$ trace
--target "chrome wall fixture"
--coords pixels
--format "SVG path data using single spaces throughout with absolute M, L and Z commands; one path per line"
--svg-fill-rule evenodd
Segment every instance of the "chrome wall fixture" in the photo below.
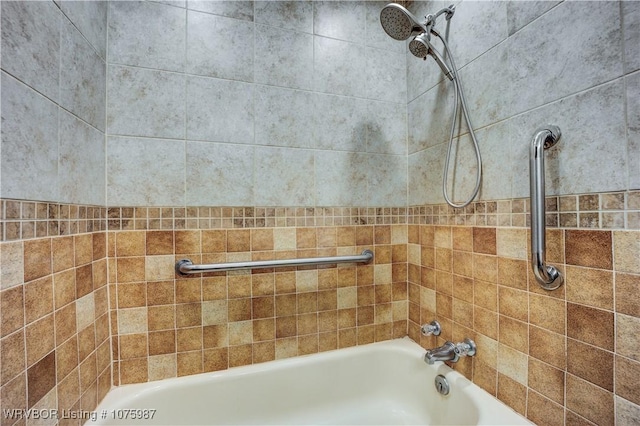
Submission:
M 268 260 L 209 264 L 195 265 L 188 259 L 184 259 L 177 262 L 175 268 L 177 274 L 182 276 L 201 273 L 230 271 L 247 269 L 268 268 L 285 267 L 306 266 L 323 265 L 345 263 L 368 263 L 372 261 L 374 256 L 373 251 L 366 249 L 359 255 L 305 258 Z
M 560 271 L 555 267 L 545 263 L 546 232 L 545 185 L 544 150 L 551 148 L 558 142 L 561 136 L 560 127 L 553 125 L 547 125 L 537 129 L 533 137 L 530 149 L 530 193 L 531 215 L 531 233 L 532 267 L 536 279 L 544 290 L 555 290 L 563 284 L 563 277 Z

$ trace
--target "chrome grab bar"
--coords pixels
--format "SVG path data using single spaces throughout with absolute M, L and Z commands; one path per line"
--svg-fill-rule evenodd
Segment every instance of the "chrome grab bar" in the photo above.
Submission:
M 184 259 L 177 262 L 175 268 L 177 274 L 183 276 L 191 274 L 195 274 L 211 272 L 219 272 L 261 268 L 287 267 L 321 265 L 345 263 L 367 263 L 371 262 L 374 256 L 373 252 L 368 249 L 363 251 L 361 255 L 306 258 L 251 261 L 211 264 L 195 265 L 188 259 Z
M 546 231 L 545 185 L 544 150 L 551 148 L 557 143 L 561 136 L 560 128 L 554 125 L 547 125 L 537 129 L 534 135 L 530 149 L 530 181 L 531 227 L 532 268 L 536 279 L 544 290 L 554 290 L 560 287 L 563 282 L 562 274 L 556 267 L 545 264 Z

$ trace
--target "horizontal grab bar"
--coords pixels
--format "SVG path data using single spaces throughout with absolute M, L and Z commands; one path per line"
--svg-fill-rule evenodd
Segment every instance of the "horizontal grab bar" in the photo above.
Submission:
M 188 259 L 179 260 L 176 264 L 176 273 L 183 276 L 193 274 L 212 272 L 219 272 L 261 268 L 270 268 L 335 264 L 344 263 L 368 263 L 373 259 L 374 255 L 372 251 L 367 249 L 363 251 L 361 255 L 340 256 L 307 258 L 266 260 L 211 264 L 195 265 Z

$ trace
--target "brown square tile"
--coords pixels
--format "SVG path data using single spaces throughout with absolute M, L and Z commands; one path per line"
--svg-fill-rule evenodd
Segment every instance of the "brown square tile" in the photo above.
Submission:
M 325 332 L 333 331 L 337 330 L 337 310 L 329 310 L 331 311 L 318 312 L 318 325 L 320 333 Z
M 605 351 L 569 338 L 567 344 L 567 371 L 579 377 L 597 385 L 609 391 L 613 391 L 613 373 L 614 357 L 613 353 Z
M 119 342 L 120 358 L 121 360 L 125 359 L 145 357 L 148 355 L 147 346 L 147 334 L 129 334 L 119 336 Z
M 24 286 L 20 285 L 0 292 L 0 311 L 2 314 L 2 320 L 0 323 L 0 337 L 5 336 L 23 327 L 25 323 L 24 313 L 25 309 L 24 292 Z
M 506 316 L 500 315 L 499 320 L 499 342 L 511 347 L 512 348 L 524 353 L 528 353 L 529 348 L 528 335 L 528 327 L 527 323 L 515 320 Z
M 55 348 L 54 319 L 54 315 L 49 315 L 29 325 L 25 329 L 25 333 L 27 357 L 27 367 L 31 366 Z
M 261 342 L 269 340 L 274 340 L 276 336 L 275 327 L 275 319 L 269 318 L 270 319 L 253 320 L 253 342 Z
M 245 345 L 237 346 L 233 346 L 229 347 L 229 367 L 234 367 L 238 366 L 249 365 L 252 363 L 253 349 L 251 344 L 247 344 Z
M 565 334 L 565 318 L 566 304 L 563 300 L 530 293 L 529 296 L 529 320 L 531 324 L 562 334 Z
M 174 353 L 176 352 L 176 330 L 166 330 L 164 331 L 150 332 L 148 335 L 148 348 L 149 356 Z
M 615 310 L 617 312 L 637 317 L 640 317 L 640 275 L 635 275 L 620 273 L 616 273 L 615 278 L 615 287 L 616 297 Z
M 616 394 L 621 397 L 634 403 L 640 405 L 640 389 L 638 386 L 638 377 L 640 377 L 640 363 L 620 356 L 616 356 L 615 361 L 615 372 Z
M 201 231 L 184 230 L 186 231 L 175 231 L 174 235 L 175 253 L 178 254 L 193 254 L 201 252 Z
M 336 229 L 338 247 L 343 247 L 354 246 L 356 245 L 355 226 L 343 226 Z
M 500 314 L 522 321 L 528 321 L 528 293 L 524 291 L 502 286 L 498 286 L 498 302 Z
M 498 287 L 496 284 L 483 281 L 477 279 L 474 283 L 474 303 L 480 307 L 484 308 L 488 310 L 496 312 L 498 309 Z
M 318 328 L 317 313 L 309 313 L 307 314 L 302 314 L 297 316 L 297 331 L 298 335 L 314 334 L 318 333 Z
M 71 303 L 56 311 L 54 315 L 55 317 L 55 338 L 56 342 L 63 342 L 65 341 L 76 333 L 76 308 L 75 303 Z
M 228 363 L 229 359 L 228 354 L 229 350 L 225 347 L 223 348 L 211 349 L 203 351 L 203 366 L 204 372 L 208 372 L 224 370 L 228 368 Z
M 148 231 L 146 234 L 146 255 L 166 255 L 174 253 L 174 244 L 173 231 Z
M 226 276 L 218 276 L 212 277 L 203 278 L 202 283 L 202 300 L 205 301 L 222 300 L 227 298 L 226 280 Z
M 314 228 L 296 228 L 296 248 L 298 249 L 313 248 L 317 248 L 316 229 Z
M 474 278 L 484 281 L 493 283 L 497 283 L 497 257 L 488 255 L 480 254 L 474 254 L 473 258 L 474 266 Z
M 529 390 L 527 398 L 527 418 L 536 424 L 548 426 L 564 426 L 564 408 L 560 405 L 546 398 L 533 390 Z
M 31 408 L 47 394 L 56 384 L 56 370 L 55 353 L 51 351 L 51 353 L 32 366 L 27 371 L 28 403 L 28 407 Z
M 203 346 L 203 341 L 202 327 L 192 327 L 190 328 L 183 328 L 176 330 L 177 350 L 179 352 L 184 352 L 196 350 L 201 350 Z
M 24 340 L 24 330 L 19 331 L 1 339 L 0 342 L 0 358 L 3 362 L 0 366 L 0 385 L 4 385 L 13 379 L 26 368 L 26 352 Z
M 76 275 L 75 279 L 76 285 L 76 297 L 80 298 L 90 293 L 94 290 L 93 281 L 93 277 L 92 264 L 88 264 L 75 268 Z
M 338 270 L 334 268 L 328 269 L 322 269 L 318 270 L 318 290 L 332 290 L 338 288 Z
M 84 329 L 78 333 L 78 348 L 79 352 L 78 354 L 81 362 L 89 355 L 94 351 L 96 347 L 95 342 L 95 327 L 89 326 Z M 146 349 L 146 343 L 145 346 Z
M 92 235 L 92 248 L 93 250 L 92 257 L 94 261 L 105 258 L 107 254 L 106 251 L 106 232 L 94 232 Z
M 364 246 L 367 245 L 373 245 L 374 241 L 374 226 L 356 226 L 356 245 Z
M 251 296 L 252 283 L 252 276 L 249 274 L 244 274 L 240 275 L 232 275 L 228 276 L 227 289 L 229 298 L 232 299 L 234 298 L 249 297 Z
M 392 260 L 391 258 L 392 263 L 402 263 L 407 262 L 408 256 L 408 254 L 407 245 L 396 244 L 391 246 L 392 252 Z
M 571 303 L 567 303 L 567 335 L 573 338 L 599 347 L 610 351 L 614 351 L 614 313 Z
M 65 377 L 78 366 L 79 362 L 78 357 L 78 347 L 76 338 L 72 338 L 57 347 L 55 352 L 58 382 Z
M 279 317 L 295 315 L 296 314 L 297 298 L 296 294 L 286 294 L 284 295 L 279 295 L 275 297 L 275 316 Z
M 255 319 L 264 318 L 270 318 L 274 316 L 274 296 L 268 296 L 266 297 L 256 297 L 251 300 L 252 317 Z
M 115 237 L 116 253 L 118 257 L 143 256 L 146 254 L 146 231 L 128 231 L 124 232 L 114 233 Z
M 477 332 L 482 334 L 495 340 L 499 339 L 498 338 L 498 314 L 494 312 L 475 306 L 474 309 L 474 328 Z
M 202 324 L 201 303 L 189 303 L 185 304 L 176 304 L 176 328 L 183 328 L 197 326 L 201 326 Z
M 475 253 L 479 253 L 495 255 L 496 253 L 496 228 L 481 228 L 473 227 L 473 250 Z
M 125 258 L 120 258 L 116 259 L 117 269 L 116 277 L 118 283 L 137 282 L 145 281 L 145 257 L 127 257 Z
M 612 256 L 612 236 L 610 231 L 582 230 L 567 230 L 565 234 L 566 238 L 565 248 L 567 264 L 609 270 L 613 269 Z
M 275 293 L 275 284 L 274 275 L 271 273 L 255 273 L 251 275 L 251 293 L 253 297 L 262 296 L 273 296 Z
M 52 263 L 51 240 L 50 238 L 30 240 L 24 241 L 24 282 L 28 282 L 35 279 L 48 275 L 52 273 Z
M 566 363 L 566 336 L 552 332 L 533 326 L 529 326 L 529 355 L 561 369 L 565 369 Z
M 69 236 L 65 237 L 52 238 L 53 272 L 58 272 L 66 270 L 74 266 L 74 244 L 73 237 Z
M 273 229 L 251 229 L 251 251 L 260 251 L 273 250 L 274 246 Z
M 120 383 L 122 384 L 143 383 L 148 381 L 148 358 L 137 358 L 125 360 L 119 362 L 120 378 Z
M 527 387 L 521 384 L 507 376 L 502 374 L 498 374 L 498 380 L 497 397 L 502 401 L 522 415 L 526 414 Z
M 373 266 L 365 265 L 367 266 L 357 266 L 357 276 L 356 281 L 358 286 L 366 286 L 374 284 L 374 270 Z
M 360 326 L 369 325 L 374 323 L 375 316 L 374 307 L 372 306 L 357 307 L 357 325 Z
M 467 277 L 473 277 L 473 257 L 471 252 L 453 251 L 453 261 L 452 270 L 455 274 L 460 275 Z
M 172 304 L 175 303 L 175 286 L 174 281 L 160 281 L 156 282 L 147 282 L 147 306 Z
M 197 279 L 182 279 L 180 280 L 176 280 L 175 285 L 175 295 L 177 304 L 183 303 L 200 302 L 202 299 L 202 292 L 201 281 Z
M 469 252 L 473 251 L 473 242 L 474 230 L 478 228 L 456 226 L 452 228 L 452 248 L 455 250 L 465 251 Z
M 71 374 L 70 374 L 63 379 L 58 381 L 57 387 L 58 395 L 58 410 L 67 410 L 71 411 L 73 406 L 78 400 L 80 397 L 80 388 L 78 372 L 77 369 Z M 60 422 L 61 426 L 64 423 Z
M 375 300 L 375 291 L 374 286 L 368 285 L 370 286 L 361 286 L 357 287 L 357 307 L 364 306 L 369 306 L 374 304 Z
M 251 299 L 247 298 L 243 298 L 241 299 L 230 299 L 228 302 L 228 321 L 233 322 L 249 320 L 251 319 Z
M 278 317 L 276 320 L 276 337 L 279 338 L 291 337 L 297 335 L 297 320 L 296 316 L 286 316 L 284 317 Z
M 387 244 L 391 244 L 391 227 L 387 225 L 376 225 L 374 228 L 374 244 L 376 245 Z
M 275 359 L 275 341 L 270 341 L 266 342 L 254 343 L 252 348 L 253 354 L 253 363 L 259 363 L 271 361 Z
M 341 329 L 351 328 L 356 326 L 356 308 L 351 308 L 349 309 L 338 309 L 338 328 Z
M 162 305 L 160 306 L 154 306 L 147 308 L 148 331 L 152 331 L 174 329 L 176 325 L 175 322 L 175 305 Z
M 474 363 L 473 374 L 473 382 L 480 387 L 493 396 L 496 396 L 497 388 L 497 378 L 498 374 L 495 369 L 483 363 L 476 360 Z
M 75 258 L 75 266 L 83 265 L 89 263 L 93 260 L 93 234 L 81 234 L 74 236 Z
M 348 328 L 346 329 L 342 329 L 338 331 L 338 348 L 343 348 L 355 346 L 357 345 L 357 336 L 355 328 Z
M 522 260 L 498 257 L 498 283 L 504 286 L 510 287 L 522 290 L 527 290 L 527 261 Z
M 318 292 L 318 311 L 322 312 L 323 311 L 331 311 L 337 309 L 337 292 L 334 288 L 334 290 L 330 290 L 322 291 Z
M 529 356 L 528 367 L 528 386 L 546 397 L 559 404 L 564 405 L 565 381 L 565 372 L 550 365 Z
M 443 271 L 451 272 L 452 270 L 453 257 L 453 253 L 451 249 L 436 248 L 435 257 L 435 261 L 436 269 Z
M 247 252 L 251 250 L 251 233 L 249 229 L 245 230 L 229 230 L 227 233 L 227 251 L 232 252 Z M 219 243 L 215 243 L 215 245 L 210 249 L 212 250 L 216 249 Z
M 121 308 L 142 307 L 146 306 L 146 283 L 133 283 L 129 284 L 117 284 L 117 291 L 118 307 Z
M 316 353 L 318 352 L 318 334 L 302 336 L 298 337 L 298 355 L 306 355 Z
M 75 300 L 76 298 L 75 271 L 70 269 L 53 275 L 54 294 L 55 308 L 57 309 Z
M 614 401 L 612 393 L 598 387 L 571 374 L 567 374 L 566 404 L 567 408 L 599 425 L 614 423 Z
M 318 339 L 318 351 L 321 352 L 333 350 L 337 349 L 338 332 L 334 331 L 332 332 L 328 332 L 319 334 Z
M 606 270 L 567 266 L 565 272 L 565 281 L 567 300 L 571 302 L 578 303 L 604 309 L 613 310 L 613 272 Z

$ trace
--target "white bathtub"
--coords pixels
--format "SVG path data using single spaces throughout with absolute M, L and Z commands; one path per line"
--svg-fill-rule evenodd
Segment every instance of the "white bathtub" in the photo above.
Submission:
M 442 363 L 431 366 L 423 362 L 424 350 L 408 338 L 404 338 L 306 356 L 235 368 L 224 371 L 140 384 L 122 386 L 111 390 L 96 410 L 99 418 L 95 422 L 89 421 L 87 425 L 203 425 L 232 424 L 322 424 L 395 425 L 402 424 L 443 425 L 523 425 L 531 423 L 508 407 Z M 452 388 L 448 396 L 443 396 L 436 392 L 434 381 L 436 374 L 444 374 Z M 152 413 L 143 410 L 155 410 L 152 420 L 138 419 Z

